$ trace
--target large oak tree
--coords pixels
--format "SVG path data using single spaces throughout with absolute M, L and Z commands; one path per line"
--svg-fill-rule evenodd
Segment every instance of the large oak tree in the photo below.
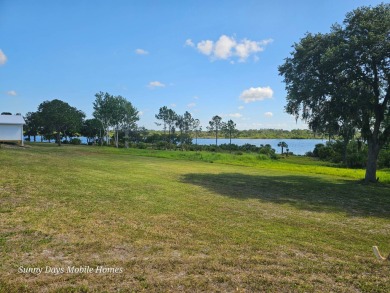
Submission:
M 308 122 L 310 129 L 324 131 L 337 131 L 347 139 L 355 129 L 359 130 L 368 144 L 368 153 L 365 182 L 376 182 L 377 159 L 380 150 L 390 138 L 390 4 L 382 4 L 375 7 L 361 7 L 347 14 L 342 25 L 333 25 L 330 32 L 326 34 L 308 34 L 293 46 L 294 50 L 279 70 L 286 84 L 287 98 L 286 112 L 301 118 Z
M 85 114 L 81 111 L 71 106 L 67 103 L 57 99 L 50 101 L 46 101 L 40 104 L 37 112 L 39 116 L 39 120 L 41 125 L 46 133 L 56 135 L 56 140 L 59 146 L 61 145 L 61 136 L 65 135 L 68 132 L 79 132 L 83 124 L 83 119 L 85 118 Z

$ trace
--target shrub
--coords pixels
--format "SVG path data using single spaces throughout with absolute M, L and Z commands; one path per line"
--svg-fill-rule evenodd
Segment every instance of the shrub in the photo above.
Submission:
M 248 143 L 243 145 L 240 148 L 240 150 L 248 152 L 255 152 L 259 151 L 259 148 L 255 145 L 253 145 Z
M 200 145 L 195 145 L 191 144 L 190 146 L 189 144 L 189 150 L 192 151 L 200 151 L 202 150 L 202 146 Z
M 137 143 L 135 144 L 136 148 L 141 149 L 146 149 L 147 148 L 147 144 L 142 142 Z
M 176 146 L 177 145 L 164 141 L 160 141 L 155 144 L 154 143 L 154 148 L 158 150 L 174 149 Z
M 217 152 L 219 149 L 219 147 L 214 145 L 210 145 L 208 146 L 204 146 L 204 149 L 207 151 L 213 152 Z
M 362 152 L 355 152 L 351 153 L 347 153 L 346 161 L 347 165 L 347 167 L 352 168 L 364 168 L 366 164 L 367 155 Z
M 378 161 L 378 167 L 381 168 L 390 168 L 390 149 L 382 149 L 379 154 Z
M 314 149 L 312 153 L 313 155 L 313 157 L 319 157 L 319 150 L 325 147 L 325 145 L 323 144 L 316 144 Z
M 267 144 L 265 145 L 261 145 L 259 149 L 259 153 L 268 157 L 272 159 L 277 159 L 277 156 L 275 152 L 275 149 L 272 148 L 271 145 Z
M 327 143 L 327 145 L 322 147 L 320 147 L 317 149 L 318 157 L 322 160 L 326 160 L 330 161 L 335 154 L 335 152 L 332 147 L 332 145 Z
M 219 147 L 221 150 L 230 151 L 234 151 L 239 150 L 240 147 L 238 145 L 234 144 L 223 144 L 219 145 Z
M 81 140 L 78 138 L 73 138 L 70 140 L 70 144 L 76 145 L 80 145 L 81 144 Z
M 269 160 L 270 158 L 270 157 L 264 154 L 258 154 L 257 157 L 258 160 Z

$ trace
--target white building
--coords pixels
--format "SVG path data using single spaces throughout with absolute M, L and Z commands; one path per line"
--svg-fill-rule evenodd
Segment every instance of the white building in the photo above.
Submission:
M 0 115 L 0 141 L 13 141 L 20 142 L 23 147 L 24 145 L 23 126 L 25 123 L 24 118 L 20 115 Z

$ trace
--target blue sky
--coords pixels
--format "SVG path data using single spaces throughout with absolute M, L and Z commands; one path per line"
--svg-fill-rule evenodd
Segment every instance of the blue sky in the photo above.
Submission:
M 205 127 L 213 115 L 221 115 L 225 120 L 232 119 L 240 129 L 276 128 L 281 129 L 307 128 L 303 122 L 296 123 L 294 118 L 284 112 L 286 94 L 284 85 L 277 69 L 292 50 L 291 46 L 308 32 L 328 32 L 333 23 L 341 23 L 347 12 L 364 5 L 375 5 L 381 2 L 356 0 L 300 1 L 277 0 L 267 1 L 177 1 L 62 0 L 52 1 L 0 0 L 0 112 L 24 113 L 35 110 L 42 101 L 58 98 L 85 112 L 88 118 L 92 118 L 94 94 L 101 91 L 126 97 L 141 113 L 139 125 L 152 129 L 157 129 L 155 116 L 159 108 L 166 105 L 181 114 L 188 110 Z

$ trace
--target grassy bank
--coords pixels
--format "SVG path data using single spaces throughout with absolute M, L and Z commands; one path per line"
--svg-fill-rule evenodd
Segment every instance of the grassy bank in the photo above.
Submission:
M 132 155 L 165 158 L 180 160 L 199 161 L 213 163 L 217 163 L 241 166 L 246 166 L 264 169 L 268 169 L 290 171 L 296 173 L 301 173 L 322 174 L 349 178 L 359 180 L 364 178 L 365 174 L 365 169 L 353 169 L 337 167 L 338 165 L 326 162 L 313 158 L 301 156 L 279 156 L 279 160 L 269 160 L 265 155 L 250 153 L 243 153 L 239 154 L 235 153 L 207 152 L 203 151 L 199 152 L 189 151 L 171 151 L 147 149 L 125 149 L 103 148 L 95 151 L 99 152 L 122 155 Z M 377 173 L 381 183 L 390 183 L 390 170 L 386 169 L 382 170 L 378 170 Z
M 201 159 L 197 153 L 65 146 L 60 148 L 53 145 L 35 145 L 25 149 L 0 149 L 0 245 L 1 249 L 0 278 L 0 292 L 56 291 L 60 292 L 121 291 L 283 291 L 390 292 L 390 269 L 388 263 L 379 262 L 372 256 L 371 245 L 378 245 L 386 253 L 390 252 L 390 187 L 386 184 L 368 186 L 357 183 L 354 176 L 316 162 L 300 158 L 291 158 L 275 161 L 264 160 L 244 154 L 234 159 L 227 154 L 202 154 Z M 22 267 L 61 268 L 87 266 L 93 267 L 122 268 L 122 273 L 59 273 L 26 274 L 17 272 Z

